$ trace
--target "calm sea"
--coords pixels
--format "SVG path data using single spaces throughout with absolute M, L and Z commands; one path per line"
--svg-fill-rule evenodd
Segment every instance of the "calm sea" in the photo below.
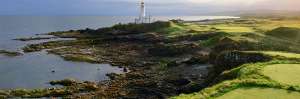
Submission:
M 108 64 L 94 64 L 79 62 L 73 62 L 65 61 L 61 58 L 55 55 L 49 55 L 44 51 L 41 52 L 29 53 L 22 56 L 15 57 L 11 57 L 0 55 L 0 89 L 19 88 L 39 88 L 52 87 L 47 83 L 51 80 L 59 80 L 67 78 L 72 78 L 80 80 L 99 81 L 108 79 L 104 74 L 111 73 L 122 73 L 122 69 Z M 0 16 L 0 50 L 4 50 L 21 51 L 20 49 L 27 44 L 37 43 L 42 41 L 24 42 L 12 40 L 12 39 L 22 37 L 30 37 L 38 34 L 56 31 L 61 31 L 75 29 L 91 28 L 95 29 L 98 28 L 111 26 L 118 23 L 126 23 L 133 22 L 135 17 L 125 16 L 112 17 L 108 16 Z M 179 16 L 165 17 L 161 16 L 159 17 L 152 17 L 156 20 L 182 19 L 191 21 L 192 20 L 217 19 L 230 18 L 234 18 L 236 17 L 220 16 Z M 52 69 L 56 71 L 55 73 L 51 73 Z

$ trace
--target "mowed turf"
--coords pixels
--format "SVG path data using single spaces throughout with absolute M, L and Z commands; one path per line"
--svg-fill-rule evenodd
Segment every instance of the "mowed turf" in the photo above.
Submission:
M 300 64 L 276 64 L 274 65 L 266 66 L 263 71 L 263 74 L 271 78 L 272 79 L 281 83 L 293 85 L 300 85 Z
M 281 89 L 269 88 L 241 88 L 234 90 L 223 95 L 215 99 L 299 99 L 300 97 L 300 93 L 298 92 L 294 92 Z
M 263 53 L 267 55 L 274 56 L 282 56 L 288 58 L 300 58 L 300 54 L 292 53 L 281 52 L 271 51 L 261 51 L 261 53 Z

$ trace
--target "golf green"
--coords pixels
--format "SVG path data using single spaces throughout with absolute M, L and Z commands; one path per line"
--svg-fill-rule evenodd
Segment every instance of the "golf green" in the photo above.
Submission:
M 300 85 L 300 64 L 276 64 L 274 65 L 270 65 L 265 67 L 263 71 L 263 74 L 271 78 L 272 79 L 281 83 L 293 85 Z
M 300 93 L 298 92 L 293 92 L 281 89 L 267 88 L 241 88 L 234 90 L 225 94 L 222 96 L 215 98 L 218 99 L 300 99 Z

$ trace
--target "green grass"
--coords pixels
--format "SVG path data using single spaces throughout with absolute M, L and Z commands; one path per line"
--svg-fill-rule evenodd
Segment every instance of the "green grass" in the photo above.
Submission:
M 269 31 L 279 27 L 287 27 L 300 28 L 300 20 L 298 19 L 285 19 L 281 20 L 263 19 L 259 19 L 252 18 L 248 19 L 243 19 L 246 21 L 240 22 L 232 20 L 221 20 L 210 23 L 185 23 L 183 27 L 187 29 L 192 29 L 198 31 L 210 31 L 214 30 L 231 33 L 250 32 L 261 32 L 261 33 Z
M 275 51 L 243 51 L 246 52 L 261 53 L 262 53 L 269 56 L 274 57 L 274 58 L 280 56 L 278 57 L 292 58 L 300 58 L 300 54 L 294 53 L 283 52 Z
M 289 41 L 300 42 L 300 28 L 286 27 L 281 27 L 274 29 L 270 31 L 266 32 L 266 35 L 268 35 L 278 38 L 289 40 Z
M 171 38 L 169 37 L 175 37 L 185 35 L 187 35 L 187 30 L 178 24 L 179 23 L 170 22 L 170 26 L 166 28 L 162 28 L 158 30 L 156 30 L 156 32 L 161 33 L 166 37 L 167 37 Z
M 243 32 L 241 33 L 246 32 L 244 33 L 250 32 L 254 32 L 254 30 L 250 27 L 235 26 L 229 26 L 223 25 L 225 26 L 220 25 L 219 26 L 215 26 L 215 28 L 219 30 L 219 31 L 231 33 L 238 33 Z
M 263 21 L 266 21 L 260 24 L 257 24 L 256 26 L 258 30 L 262 30 L 264 32 L 275 29 L 275 28 L 282 27 L 289 27 L 300 28 L 300 20 L 295 19 L 291 19 L 281 20 L 280 21 L 276 20 L 268 20 L 268 19 Z
M 291 91 L 300 92 L 300 85 L 297 80 L 300 79 L 298 75 L 300 75 L 300 60 L 290 60 L 292 56 L 292 58 L 298 58 L 293 56 L 293 53 L 287 53 L 260 51 L 255 52 L 251 51 L 253 53 L 263 53 L 268 54 L 273 56 L 274 60 L 268 62 L 258 63 L 253 63 L 245 64 L 239 67 L 223 72 L 220 77 L 224 77 L 228 79 L 213 86 L 192 94 L 183 94 L 176 97 L 172 97 L 172 99 L 216 99 L 214 98 L 221 99 L 268 99 L 267 96 L 274 96 L 279 95 L 282 97 L 277 97 L 274 99 L 296 99 L 300 98 L 300 93 L 294 94 L 288 94 L 287 91 Z M 277 60 L 278 55 L 282 55 L 286 59 Z M 244 93 L 249 94 L 249 96 L 244 94 L 239 93 Z M 277 66 L 277 65 L 280 67 L 273 67 L 274 65 Z M 291 83 L 282 83 L 285 82 L 293 82 Z M 289 98 L 283 98 L 287 96 Z M 294 65 L 289 64 L 295 64 Z
M 274 56 L 282 56 L 288 58 L 300 58 L 300 54 L 292 53 L 282 52 L 268 51 L 263 51 L 265 52 L 261 52 L 268 55 L 276 57 Z
M 215 36 L 203 41 L 200 41 L 200 44 L 204 46 L 209 47 L 213 46 L 219 42 L 219 40 L 220 40 L 225 37 L 229 35 L 229 34 L 223 32 L 219 32 L 218 35 Z
M 263 71 L 264 75 L 265 75 L 276 81 L 280 82 L 281 83 L 293 85 L 300 85 L 300 64 L 276 64 L 274 65 L 266 66 Z
M 269 20 L 257 20 L 250 24 L 251 20 L 247 20 L 250 22 L 241 23 L 237 22 L 225 21 L 220 21 L 214 22 L 210 24 L 200 23 L 189 23 L 177 24 L 175 23 L 171 25 L 171 28 L 167 28 L 169 37 L 174 37 L 191 34 L 212 33 L 218 32 L 222 32 L 228 35 L 216 36 L 209 38 L 211 39 L 200 41 L 201 45 L 209 47 L 215 45 L 219 39 L 220 40 L 223 37 L 228 37 L 236 41 L 241 42 L 250 42 L 247 44 L 252 44 L 250 45 L 244 45 L 246 46 L 250 46 L 250 47 L 262 50 L 267 50 L 286 51 L 291 50 L 295 51 L 293 52 L 298 51 L 300 45 L 297 43 L 290 41 L 291 40 L 282 39 L 267 35 L 263 32 L 269 31 L 275 28 L 277 28 L 281 26 L 286 26 L 283 24 L 297 24 L 296 22 L 292 23 L 292 21 L 288 20 L 282 20 L 282 22 L 273 21 Z M 262 26 L 267 26 L 270 28 L 265 28 Z
M 254 19 L 250 18 L 242 21 L 230 20 L 221 20 L 213 22 L 191 23 L 185 23 L 180 25 L 182 30 L 192 30 L 198 34 L 204 32 L 211 33 L 221 32 L 226 35 L 220 35 L 214 36 L 206 40 L 199 41 L 200 44 L 207 47 L 212 47 L 217 44 L 222 38 L 227 37 L 240 44 L 243 49 L 250 50 L 255 50 L 245 52 L 262 53 L 273 58 L 272 61 L 261 63 L 255 63 L 245 64 L 239 67 L 223 72 L 220 76 L 220 78 L 227 78 L 215 85 L 192 94 L 183 94 L 176 97 L 172 97 L 172 99 L 213 99 L 218 97 L 221 99 L 268 99 L 268 95 L 270 97 L 274 96 L 274 99 L 300 99 L 299 93 L 288 93 L 288 90 L 296 91 L 300 92 L 300 53 L 300 44 L 294 41 L 299 40 L 298 29 L 296 28 L 300 28 L 300 19 L 284 19 L 280 20 L 266 19 Z M 276 35 L 270 35 L 265 32 L 276 31 Z M 287 32 L 295 32 L 294 34 L 286 35 Z M 242 94 L 241 93 L 245 93 L 250 95 L 250 96 Z M 283 29 L 279 27 L 285 27 Z M 281 30 L 275 30 L 279 28 Z M 182 34 L 186 34 L 183 31 Z M 294 37 L 292 41 L 291 37 Z M 245 89 L 246 87 L 250 89 Z
M 201 94 L 197 93 L 193 93 L 191 94 L 182 94 L 179 96 L 173 97 L 170 99 L 205 99 L 205 97 Z
M 294 92 L 281 89 L 267 88 L 241 88 L 234 90 L 220 97 L 216 98 L 217 99 L 299 99 L 300 95 L 300 93 L 298 92 Z
M 191 23 L 185 23 L 183 27 L 187 29 L 198 31 L 200 32 L 211 31 L 211 29 L 212 27 L 208 25 L 202 25 Z
M 186 23 L 184 27 L 183 25 L 184 28 L 192 30 L 204 32 L 211 31 L 223 32 L 234 33 L 241 33 L 245 32 L 245 33 L 249 32 L 253 32 L 255 31 L 251 28 L 253 27 L 239 25 L 237 24 L 225 24 L 221 23 L 223 24 L 206 25 L 191 23 Z
M 189 36 L 205 34 L 212 33 L 222 33 L 227 35 L 216 35 L 206 40 L 199 40 L 199 44 L 206 47 L 212 47 L 217 44 L 220 39 L 227 37 L 233 40 L 238 42 L 245 47 L 244 49 L 256 50 L 281 51 L 285 51 L 300 52 L 300 44 L 291 40 L 287 39 L 278 38 L 273 36 L 267 35 L 264 33 L 280 27 L 285 26 L 288 28 L 292 27 L 295 28 L 300 27 L 299 20 L 284 20 L 276 21 L 269 19 L 245 19 L 246 21 L 223 20 L 209 23 L 192 23 L 194 22 L 186 23 L 178 23 L 170 22 L 170 27 L 160 29 L 155 32 L 162 33 L 167 38 L 173 38 L 190 35 Z M 286 33 L 282 33 L 282 35 L 284 38 Z

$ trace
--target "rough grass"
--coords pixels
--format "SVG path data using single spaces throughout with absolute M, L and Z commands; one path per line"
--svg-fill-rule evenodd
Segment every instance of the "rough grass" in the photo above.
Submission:
M 262 30 L 264 32 L 275 29 L 275 28 L 282 27 L 289 27 L 300 28 L 300 20 L 295 19 L 291 19 L 277 20 L 265 19 L 263 20 L 266 21 L 261 24 L 257 24 L 257 28 L 258 30 Z
M 205 22 L 195 23 L 190 23 L 174 24 L 170 26 L 172 27 L 165 30 L 170 30 L 167 32 L 168 36 L 173 37 L 191 34 L 211 33 L 222 32 L 228 35 L 214 36 L 209 39 L 200 41 L 199 41 L 201 45 L 208 47 L 215 45 L 219 39 L 220 40 L 223 37 L 227 37 L 239 42 L 243 45 L 255 50 L 267 50 L 284 51 L 288 51 L 299 52 L 300 46 L 299 44 L 291 40 L 287 39 L 278 38 L 270 35 L 266 35 L 266 33 L 264 33 L 280 27 L 285 26 L 288 28 L 291 28 L 300 27 L 299 20 L 282 20 L 278 21 L 269 19 L 242 19 L 238 20 L 218 20 Z M 285 36 L 286 33 L 282 33 L 283 36 Z M 243 43 L 246 42 L 245 44 Z
M 65 60 L 69 61 L 82 62 L 97 63 L 97 59 L 94 58 L 88 55 L 78 55 L 74 54 L 76 55 L 67 55 L 63 56 Z
M 300 54 L 292 53 L 282 52 L 268 51 L 263 51 L 262 53 L 273 56 L 279 56 L 277 55 L 282 56 L 283 56 L 291 58 L 300 58 Z
M 268 35 L 279 38 L 290 40 L 290 41 L 294 41 L 299 42 L 300 40 L 300 28 L 286 27 L 281 27 L 274 29 L 270 31 L 266 32 L 266 35 Z
M 224 95 L 220 97 L 216 98 L 217 99 L 299 99 L 300 95 L 300 93 L 298 92 L 294 92 L 281 89 L 267 88 L 239 88 Z
M 219 42 L 219 40 L 229 35 L 228 33 L 223 32 L 219 32 L 216 34 L 219 34 L 215 36 L 203 41 L 200 41 L 200 44 L 204 46 L 209 47 L 213 46 Z
M 170 38 L 174 38 L 182 36 L 193 35 L 198 35 L 212 33 L 221 33 L 225 35 L 215 35 L 208 39 L 204 40 L 199 40 L 199 44 L 206 47 L 212 47 L 218 43 L 218 41 L 224 37 L 227 37 L 235 41 L 239 42 L 242 46 L 247 47 L 246 49 L 251 50 L 284 51 L 295 52 L 300 53 L 300 44 L 299 44 L 293 40 L 275 37 L 271 35 L 265 35 L 269 33 L 265 33 L 281 27 L 285 27 L 283 33 L 281 33 L 283 31 L 279 31 L 281 35 L 285 38 L 290 38 L 285 36 L 287 30 L 294 31 L 298 29 L 293 29 L 300 27 L 300 20 L 292 19 L 294 20 L 288 19 L 277 20 L 269 19 L 248 19 L 243 19 L 221 20 L 214 20 L 206 22 L 197 22 L 179 23 L 171 22 L 169 27 L 160 29 L 155 32 L 164 34 L 165 37 Z
M 300 64 L 276 64 L 274 65 L 266 66 L 263 71 L 264 75 L 268 76 L 269 77 L 273 80 L 277 81 L 281 83 L 293 85 L 300 85 Z
M 182 26 L 184 25 L 180 23 L 175 23 L 171 21 L 170 24 L 170 26 L 166 28 L 162 28 L 158 30 L 156 30 L 156 32 L 161 33 L 166 37 L 168 38 L 172 38 L 182 36 L 191 34 L 192 33 L 188 33 L 188 29 Z
M 177 97 L 172 97 L 175 99 L 199 99 L 215 98 L 233 90 L 236 89 L 247 86 L 258 87 L 260 86 L 290 90 L 291 89 L 298 91 L 300 91 L 291 85 L 282 85 L 281 82 L 274 81 L 267 76 L 262 73 L 265 66 L 276 64 L 284 64 L 294 63 L 300 59 L 300 54 L 286 52 L 299 52 L 300 46 L 292 40 L 275 37 L 270 35 L 266 35 L 264 32 L 270 31 L 277 28 L 282 27 L 288 27 L 299 28 L 300 24 L 299 20 L 283 20 L 259 19 L 247 19 L 242 21 L 236 21 L 226 20 L 213 22 L 201 23 L 185 23 L 182 27 L 195 31 L 202 32 L 223 32 L 227 35 L 214 36 L 209 39 L 199 42 L 205 46 L 212 46 L 218 43 L 221 38 L 226 37 L 238 42 L 244 46 L 246 46 L 254 50 L 261 50 L 260 53 L 264 53 L 266 55 L 271 56 L 275 59 L 271 62 L 251 64 L 247 64 L 229 71 L 225 71 L 222 75 L 236 75 L 237 77 L 230 81 L 226 81 L 224 82 L 196 93 L 190 94 L 184 94 Z M 300 70 L 293 70 L 296 72 L 300 72 Z M 282 36 L 285 36 L 285 33 L 282 33 Z M 259 51 L 254 51 L 252 52 L 256 53 Z M 287 51 L 285 52 L 277 52 L 279 51 Z M 299 64 L 298 62 L 295 64 Z M 280 75 L 286 76 L 282 74 Z M 275 51 L 268 51 L 273 50 Z M 297 60 L 290 60 L 295 59 Z
M 300 60 L 288 60 L 293 57 L 290 53 L 270 52 L 266 52 L 266 51 L 262 53 L 266 53 L 274 55 L 274 60 L 268 62 L 260 63 L 255 63 L 245 64 L 241 66 L 228 71 L 223 72 L 220 76 L 236 75 L 230 80 L 224 81 L 211 87 L 205 89 L 199 92 L 191 94 L 184 94 L 176 97 L 172 97 L 172 99 L 216 99 L 214 98 L 221 99 L 269 99 L 263 96 L 274 96 L 279 95 L 281 96 L 276 98 L 281 99 L 296 99 L 300 98 L 300 84 L 294 84 L 296 82 L 295 79 L 297 79 L 299 74 L 296 72 L 300 72 L 300 69 L 290 69 L 295 68 L 294 66 L 290 67 L 286 64 L 295 64 L 300 65 Z M 289 83 L 282 83 L 282 81 L 278 81 L 272 77 L 265 74 L 265 68 L 267 71 L 271 71 L 270 75 L 278 77 L 285 80 L 288 79 L 290 75 L 293 83 L 293 84 Z M 278 55 L 283 55 L 285 59 L 277 60 Z M 288 94 L 287 91 L 295 91 L 294 94 Z M 278 65 L 282 67 L 277 67 L 273 68 L 272 65 Z M 245 93 L 249 93 L 250 96 L 244 94 L 240 94 L 240 92 Z M 284 73 L 284 72 L 292 71 L 291 74 Z M 273 73 L 282 70 L 282 73 Z M 250 95 L 258 93 L 257 95 Z M 260 89 L 264 87 L 266 89 Z M 254 53 L 259 53 L 257 52 L 251 52 Z M 267 68 L 271 68 L 270 70 Z M 251 89 L 244 89 L 249 88 Z M 290 98 L 283 98 L 288 97 Z M 298 68 L 300 67 L 295 67 Z
M 250 27 L 235 25 L 222 24 L 214 25 L 200 25 L 194 24 L 190 24 L 188 25 L 184 28 L 191 29 L 197 31 L 213 31 L 220 32 L 235 33 L 245 33 L 254 32 L 254 30 Z
M 219 26 L 215 26 L 216 29 L 223 32 L 234 33 L 242 33 L 240 32 L 244 33 L 253 32 L 255 31 L 250 27 L 235 26 L 231 26 L 223 25 L 225 26 L 220 25 Z
M 300 54 L 287 52 L 273 51 L 242 51 L 244 52 L 248 53 L 246 52 L 253 53 L 260 53 L 273 57 L 273 58 L 282 57 L 291 59 L 292 58 L 297 58 L 295 59 L 300 58 Z

